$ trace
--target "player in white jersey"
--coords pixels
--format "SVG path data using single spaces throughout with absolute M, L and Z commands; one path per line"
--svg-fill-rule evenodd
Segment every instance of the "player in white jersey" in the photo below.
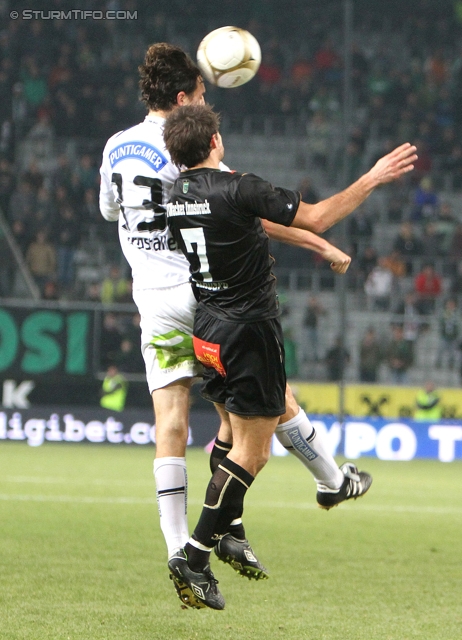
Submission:
M 167 545 L 169 558 L 183 546 L 189 537 L 186 512 L 187 475 L 185 457 L 189 416 L 189 393 L 192 380 L 202 369 L 195 358 L 192 343 L 192 329 L 196 303 L 189 282 L 189 265 L 168 231 L 163 205 L 167 202 L 169 191 L 180 170 L 171 163 L 163 141 L 162 133 L 165 117 L 177 106 L 204 103 L 204 86 L 199 70 L 181 49 L 167 44 L 151 45 L 146 54 L 145 64 L 140 67 L 142 95 L 150 111 L 143 122 L 111 137 L 105 146 L 101 170 L 100 210 L 108 221 L 118 221 L 121 247 L 132 270 L 134 299 L 141 316 L 141 339 L 149 389 L 152 396 L 156 418 L 156 456 L 154 470 L 161 526 Z M 278 435 L 282 443 L 308 467 L 318 483 L 318 501 L 322 489 L 339 497 L 338 502 L 346 499 L 341 492 L 347 479 L 325 447 L 288 389 L 286 414 L 282 417 Z M 334 271 L 344 274 L 350 262 L 349 257 L 323 239 L 309 232 L 265 222 L 265 228 L 272 238 L 317 251 L 332 264 Z M 212 472 L 231 447 L 231 435 L 228 417 L 224 411 L 219 411 L 222 422 L 211 458 Z M 228 540 L 234 548 L 230 551 L 223 540 L 223 559 L 232 564 L 235 547 L 249 550 L 241 520 L 237 519 L 232 525 Z M 309 447 L 301 446 L 297 441 L 301 438 L 304 443 L 309 439 Z

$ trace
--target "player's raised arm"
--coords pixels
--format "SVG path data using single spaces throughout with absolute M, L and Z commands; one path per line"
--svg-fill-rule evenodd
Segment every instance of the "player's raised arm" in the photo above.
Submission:
M 287 227 L 272 222 L 268 220 L 262 219 L 263 227 L 270 238 L 287 244 L 314 251 L 320 255 L 330 263 L 332 270 L 337 273 L 342 274 L 346 272 L 351 262 L 351 258 L 346 254 L 323 238 L 309 231 L 292 227 Z
M 417 158 L 416 147 L 406 142 L 378 160 L 376 164 L 365 174 L 343 191 L 314 205 L 301 202 L 296 215 L 291 225 L 317 233 L 322 233 L 351 213 L 369 196 L 376 187 L 394 181 L 415 168 L 413 164 Z

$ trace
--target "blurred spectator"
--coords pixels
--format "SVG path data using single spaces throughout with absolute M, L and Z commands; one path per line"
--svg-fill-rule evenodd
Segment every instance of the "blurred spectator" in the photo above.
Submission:
M 9 204 L 9 218 L 10 222 L 15 222 L 16 220 L 20 220 L 25 223 L 33 216 L 36 204 L 36 197 L 32 185 L 26 180 L 20 180 L 14 192 L 12 193 Z
M 399 252 L 393 249 L 390 254 L 382 258 L 382 263 L 384 267 L 390 270 L 395 280 L 398 280 L 406 275 L 406 265 Z
M 115 362 L 118 353 L 119 353 L 122 340 L 122 335 L 118 325 L 117 316 L 113 313 L 106 313 L 104 316 L 101 332 L 100 349 L 100 363 L 102 370 L 109 366 L 109 364 Z
M 144 363 L 138 343 L 136 346 L 130 339 L 122 338 L 119 351 L 115 355 L 115 361 L 120 371 L 127 373 L 143 373 L 145 369 Z
M 56 228 L 56 240 L 58 264 L 58 279 L 63 291 L 69 291 L 73 284 L 74 280 L 74 255 L 80 241 L 80 225 L 73 209 L 70 205 L 65 205 L 59 212 Z
M 377 337 L 375 329 L 373 327 L 369 327 L 361 340 L 360 349 L 359 368 L 360 378 L 360 382 L 373 383 L 377 382 L 378 370 L 380 365 L 384 358 L 384 355 L 381 344 Z
M 369 63 L 366 56 L 357 42 L 354 42 L 352 46 L 351 56 L 352 62 L 352 80 L 355 91 L 360 96 L 360 100 L 363 102 L 366 96 L 365 83 L 369 69 Z
M 12 193 L 13 194 L 15 186 L 15 174 L 14 169 L 10 162 L 5 158 L 0 158 L 0 208 L 5 216 L 9 213 L 9 204 Z
M 327 371 L 327 379 L 330 381 L 337 381 L 341 380 L 343 372 L 344 372 L 350 360 L 350 354 L 346 347 L 342 346 L 342 342 L 341 337 L 337 337 L 333 346 L 326 352 L 325 360 Z
M 44 300 L 59 300 L 60 296 L 57 284 L 54 280 L 48 280 L 45 284 L 43 290 L 43 296 L 42 296 Z
M 52 176 L 53 184 L 55 188 L 59 187 L 63 187 L 68 190 L 71 188 L 72 180 L 72 170 L 70 164 L 70 160 L 66 154 L 60 154 L 57 159 L 57 164 Z
M 428 220 L 432 220 L 437 217 L 438 203 L 438 197 L 433 187 L 432 179 L 427 176 L 420 180 L 419 184 L 415 191 L 413 199 L 413 204 L 411 212 L 411 221 L 418 222 Z
M 41 163 L 51 167 L 49 164 L 54 154 L 54 140 L 55 134 L 49 114 L 44 111 L 39 111 L 37 117 L 37 121 L 31 128 L 27 135 L 27 148 L 32 149 L 35 157 L 40 159 Z
M 419 139 L 414 142 L 417 148 L 418 159 L 414 163 L 414 170 L 413 174 L 412 179 L 417 184 L 422 178 L 427 176 L 431 172 L 433 164 L 432 158 L 429 151 L 427 143 L 423 139 Z
M 22 80 L 24 97 L 31 113 L 35 113 L 37 109 L 45 100 L 48 90 L 47 83 L 40 71 L 33 57 L 28 57 L 25 63 L 25 66 L 20 75 Z
M 462 258 L 462 224 L 460 223 L 456 226 L 449 248 L 449 253 L 448 255 L 452 262 L 459 262 Z
M 360 254 L 362 249 L 369 245 L 373 234 L 373 225 L 370 217 L 366 212 L 364 206 L 360 206 L 348 219 L 348 229 L 350 240 L 352 244 L 355 256 Z
M 411 276 L 412 270 L 412 263 L 413 259 L 422 255 L 423 249 L 421 239 L 417 236 L 411 223 L 407 222 L 403 222 L 400 227 L 399 232 L 393 243 L 393 249 L 398 252 L 402 256 L 406 263 L 406 274 Z
M 414 287 L 418 298 L 416 303 L 420 313 L 427 315 L 433 313 L 435 309 L 435 304 L 442 292 L 442 277 L 436 273 L 433 264 L 425 264 L 421 271 L 416 277 L 414 283 Z
M 94 188 L 87 188 L 84 193 L 83 204 L 81 205 L 80 216 L 79 216 L 87 230 L 90 229 L 100 236 L 99 230 L 107 229 L 104 224 L 105 221 L 100 212 L 99 207 L 97 193 Z
M 439 421 L 442 416 L 441 398 L 435 389 L 435 385 L 432 381 L 428 381 L 423 389 L 418 392 L 415 403 L 414 419 L 417 421 Z
M 377 266 L 378 258 L 377 253 L 375 249 L 371 244 L 365 248 L 363 253 L 359 255 L 358 262 L 358 266 L 361 273 L 365 279 L 366 279 L 373 269 Z
M 130 321 L 124 330 L 123 334 L 124 338 L 128 339 L 135 345 L 139 348 L 141 341 L 141 329 L 140 325 L 141 321 L 141 317 L 139 313 L 136 313 L 131 316 Z
M 338 69 L 341 62 L 340 56 L 335 49 L 331 39 L 327 38 L 315 53 L 314 58 L 314 62 L 316 70 L 321 81 L 331 82 L 336 77 L 332 74 L 334 70 Z
M 382 265 L 391 272 L 393 278 L 392 281 L 392 298 L 395 299 L 402 295 L 403 283 L 406 272 L 406 264 L 399 252 L 392 250 L 390 254 L 382 258 Z
M 331 126 L 324 112 L 318 109 L 313 115 L 309 121 L 306 128 L 308 140 L 308 149 L 312 160 L 317 168 L 326 169 L 328 164 L 329 148 L 331 141 Z
M 456 142 L 450 150 L 450 152 L 444 155 L 441 160 L 441 169 L 448 175 L 450 187 L 455 190 L 459 190 L 462 189 L 462 144 Z
M 93 164 L 92 157 L 88 154 L 84 154 L 80 159 L 75 172 L 79 179 L 79 183 L 83 191 L 88 190 L 86 189 L 96 188 L 98 184 L 97 180 L 98 176 L 98 171 Z
M 450 293 L 456 297 L 460 301 L 462 301 L 462 259 L 457 263 L 457 267 L 455 271 L 452 276 L 450 286 Z
M 298 366 L 297 347 L 297 343 L 293 338 L 291 329 L 287 329 L 284 333 L 285 366 L 286 372 L 287 377 L 294 377 L 298 375 Z
M 446 257 L 449 253 L 457 222 L 457 220 L 453 212 L 452 206 L 450 202 L 445 201 L 441 203 L 438 213 L 436 225 L 437 231 L 441 236 L 442 250 Z
M 52 244 L 48 241 L 46 231 L 38 231 L 35 239 L 28 248 L 26 254 L 26 263 L 40 290 L 43 295 L 45 285 L 48 281 L 56 279 L 56 252 Z
M 25 255 L 27 249 L 31 241 L 34 236 L 30 237 L 30 236 L 23 221 L 21 220 L 17 220 L 12 223 L 11 228 L 12 235 L 20 250 Z
M 119 371 L 118 367 L 113 363 L 108 365 L 106 373 L 100 393 L 101 397 L 100 402 L 101 407 L 113 411 L 122 412 L 125 406 L 128 388 L 128 384 L 124 376 Z
M 393 274 L 390 269 L 386 266 L 386 259 L 382 257 L 378 261 L 378 265 L 371 271 L 366 280 L 364 288 L 367 298 L 368 309 L 373 310 L 386 311 L 389 309 L 393 287 Z
M 281 68 L 277 62 L 276 58 L 271 51 L 267 52 L 262 61 L 258 70 L 257 77 L 263 84 L 271 86 L 276 84 L 280 81 L 281 77 Z
M 48 232 L 55 227 L 56 223 L 57 212 L 55 204 L 48 189 L 42 186 L 38 191 L 36 201 L 36 206 L 32 217 L 28 224 L 28 229 L 32 237 L 35 236 L 38 231 L 43 229 Z
M 100 303 L 101 301 L 101 284 L 98 282 L 91 282 L 85 287 L 84 299 L 89 302 Z
M 315 204 L 319 202 L 319 198 L 318 194 L 314 188 L 311 179 L 308 177 L 304 177 L 300 183 L 297 189 L 301 195 L 301 200 L 309 204 Z
M 313 74 L 313 66 L 307 59 L 303 57 L 298 57 L 294 62 L 290 70 L 290 77 L 294 85 L 297 86 L 305 84 L 312 78 Z
M 414 354 L 414 345 L 419 335 L 421 329 L 420 316 L 419 310 L 417 304 L 417 295 L 413 292 L 408 292 L 402 301 L 398 303 L 394 312 L 397 315 L 401 316 L 399 323 L 403 328 L 403 333 L 404 339 L 410 343 L 412 347 L 412 351 Z
M 387 205 L 387 218 L 389 222 L 403 222 L 403 214 L 405 207 L 405 205 L 401 197 L 396 194 L 391 194 L 388 200 Z
M 460 334 L 460 314 L 457 308 L 457 303 L 455 299 L 450 298 L 445 302 L 443 310 L 440 313 L 438 318 L 439 336 L 439 343 L 436 360 L 436 367 L 440 368 L 446 366 L 450 369 L 454 368 L 458 354 L 457 350 L 458 346 L 458 341 Z
M 423 255 L 428 258 L 441 258 L 444 254 L 444 237 L 442 233 L 438 231 L 438 226 L 434 222 L 430 222 L 425 225 L 422 239 Z
M 308 301 L 308 304 L 305 311 L 303 319 L 303 324 L 305 336 L 305 349 L 304 360 L 312 360 L 316 362 L 320 360 L 321 347 L 320 343 L 319 326 L 321 317 L 326 315 L 326 310 L 315 296 L 311 296 Z
M 393 383 L 400 384 L 407 382 L 408 369 L 413 365 L 413 357 L 412 348 L 409 342 L 404 338 L 403 327 L 400 325 L 394 325 L 392 328 L 392 338 L 386 349 L 387 359 L 391 377 Z
M 101 290 L 101 301 L 106 304 L 108 303 L 123 302 L 129 301 L 130 291 L 130 284 L 128 280 L 121 275 L 120 268 L 116 265 L 112 265 L 110 268 L 109 275 L 103 280 Z
M 326 84 L 319 84 L 315 89 L 314 94 L 309 103 L 309 108 L 312 113 L 315 114 L 319 112 L 330 121 L 338 119 L 340 114 L 340 104 L 336 96 L 331 92 L 330 92 Z

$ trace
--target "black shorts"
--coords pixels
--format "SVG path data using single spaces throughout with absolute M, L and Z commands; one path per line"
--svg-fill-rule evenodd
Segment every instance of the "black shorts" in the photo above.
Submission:
M 237 415 L 270 417 L 285 414 L 285 398 L 286 380 L 282 329 L 278 318 L 250 323 L 237 323 L 218 319 L 199 308 L 196 312 L 194 327 L 194 346 L 197 358 L 205 365 L 204 379 L 200 394 L 207 400 L 225 405 L 226 410 Z

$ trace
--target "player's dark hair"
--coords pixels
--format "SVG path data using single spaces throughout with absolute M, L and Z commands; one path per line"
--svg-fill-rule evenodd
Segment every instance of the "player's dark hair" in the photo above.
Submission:
M 174 110 L 166 119 L 163 135 L 165 144 L 173 163 L 179 166 L 194 167 L 207 159 L 211 151 L 211 137 L 219 131 L 220 117 L 215 113 L 210 105 L 185 105 Z
M 197 86 L 197 81 L 201 74 L 199 69 L 188 55 L 179 47 L 165 43 L 158 43 L 150 46 L 146 52 L 144 64 L 139 66 L 140 79 L 139 84 L 141 91 L 141 100 L 145 102 L 148 109 L 155 110 L 169 111 L 177 102 L 177 94 L 183 91 L 188 95 L 192 94 Z

